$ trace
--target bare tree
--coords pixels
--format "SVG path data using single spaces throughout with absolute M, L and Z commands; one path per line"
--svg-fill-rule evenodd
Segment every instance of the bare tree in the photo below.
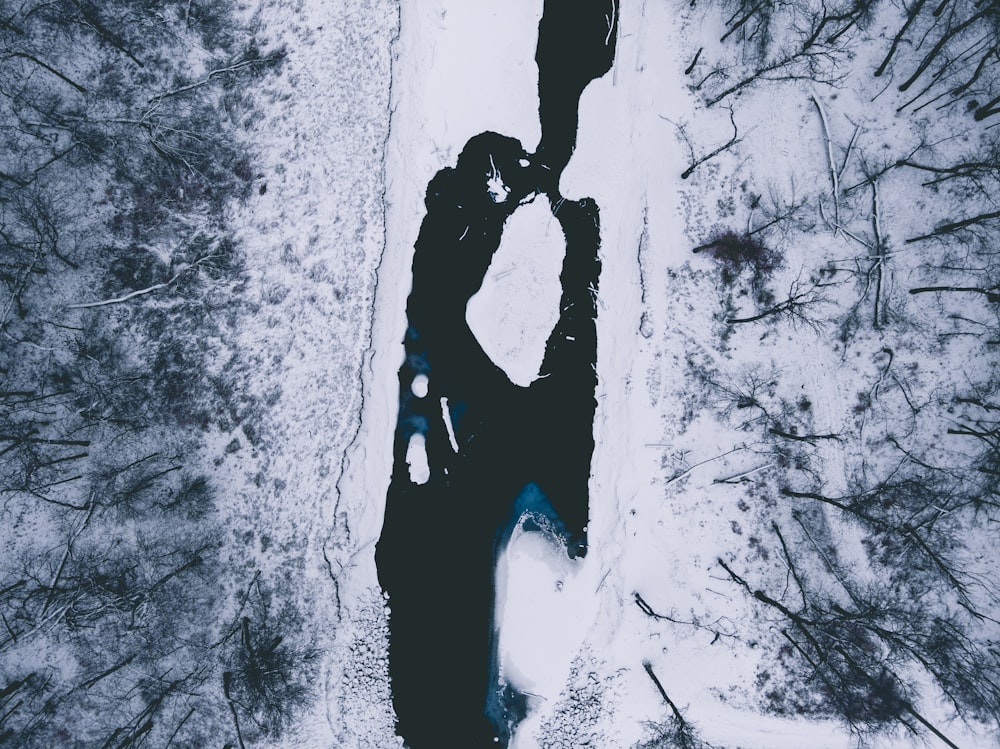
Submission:
M 813 312 L 813 308 L 825 302 L 821 289 L 832 284 L 815 281 L 807 285 L 796 279 L 790 286 L 787 298 L 751 315 L 744 317 L 733 317 L 725 319 L 727 324 L 738 324 L 758 322 L 770 319 L 786 319 L 794 323 L 803 323 L 813 328 L 819 328 L 821 324 Z
M 982 694 L 983 680 L 991 680 L 993 665 L 977 663 L 976 645 L 965 630 L 954 625 L 942 632 L 945 622 L 928 619 L 924 610 L 908 607 L 885 591 L 857 591 L 841 576 L 843 602 L 820 595 L 802 582 L 807 578 L 785 547 L 786 559 L 800 588 L 803 604 L 794 609 L 762 590 L 753 587 L 721 558 L 716 561 L 730 579 L 756 601 L 782 616 L 787 623 L 780 633 L 809 666 L 807 679 L 819 689 L 840 717 L 860 736 L 878 731 L 896 722 L 915 733 L 925 728 L 950 747 L 958 748 L 948 737 L 917 710 L 913 688 L 897 671 L 897 663 L 909 660 L 925 666 L 942 685 L 954 705 L 961 710 L 991 709 L 996 703 L 997 693 Z
M 641 745 L 641 749 L 712 749 L 711 745 L 705 742 L 699 737 L 695 726 L 687 720 L 681 711 L 667 693 L 659 679 L 656 675 L 651 662 L 645 661 L 642 666 L 658 692 L 671 711 L 665 723 L 654 727 L 655 737 Z

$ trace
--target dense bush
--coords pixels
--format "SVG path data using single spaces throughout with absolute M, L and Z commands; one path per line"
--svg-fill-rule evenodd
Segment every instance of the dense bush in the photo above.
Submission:
M 724 281 L 728 284 L 744 271 L 749 271 L 755 280 L 762 280 L 771 276 L 781 265 L 780 254 L 766 245 L 759 237 L 749 233 L 739 234 L 730 229 L 715 229 L 707 242 L 695 248 L 694 252 L 704 253 L 717 260 L 722 267 Z

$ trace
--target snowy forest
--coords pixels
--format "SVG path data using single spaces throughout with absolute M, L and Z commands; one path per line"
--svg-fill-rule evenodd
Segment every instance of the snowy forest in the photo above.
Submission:
M 600 288 L 595 288 L 597 355 L 586 557 L 576 557 L 521 518 L 497 564 L 494 624 L 500 682 L 525 696 L 510 747 L 672 749 L 982 748 L 1000 745 L 1000 179 L 1000 4 L 991 0 L 606 0 L 614 63 L 582 92 L 575 149 L 557 188 L 566 198 L 600 205 Z M 392 604 L 374 562 L 389 484 L 413 254 L 433 174 L 455 165 L 465 143 L 483 131 L 517 138 L 529 154 L 540 144 L 537 51 L 542 15 L 573 0 L 100 0 L 0 0 L 0 746 L 103 748 L 398 747 L 389 660 Z M 562 233 L 550 215 L 529 202 L 513 208 L 479 294 L 476 334 L 497 336 L 482 348 L 532 373 L 559 306 Z

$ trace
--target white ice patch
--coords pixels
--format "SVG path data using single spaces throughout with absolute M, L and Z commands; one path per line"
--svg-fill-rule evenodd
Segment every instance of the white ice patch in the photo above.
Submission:
M 558 319 L 558 308 L 561 291 L 559 276 L 565 251 L 564 237 L 545 200 L 538 199 L 517 209 L 506 224 L 499 248 L 493 258 L 481 288 L 469 301 L 466 311 L 466 320 L 476 339 L 493 362 L 505 372 L 512 383 L 525 387 L 536 379 L 544 356 L 546 341 Z
M 510 192 L 510 188 L 503 182 L 501 171 L 496 166 L 492 155 L 490 155 L 490 162 L 491 168 L 487 175 L 487 191 L 494 203 L 499 203 L 506 202 Z
M 423 374 L 416 375 L 411 383 L 411 392 L 418 398 L 425 398 L 429 389 L 429 380 L 427 376 Z
M 557 698 L 565 683 L 571 663 L 583 640 L 591 620 L 594 596 L 590 576 L 582 574 L 585 561 L 569 559 L 562 545 L 544 533 L 523 531 L 519 526 L 498 561 L 496 587 L 497 594 L 496 619 L 499 630 L 499 656 L 502 675 L 511 686 L 525 694 L 551 702 Z
M 441 397 L 440 402 L 442 414 L 442 418 L 446 427 L 450 443 L 452 448 L 455 453 L 460 452 L 454 431 L 447 397 Z
M 406 455 L 410 481 L 415 484 L 426 484 L 430 477 L 430 470 L 426 450 L 426 443 L 424 435 L 418 433 L 411 436 L 408 443 Z

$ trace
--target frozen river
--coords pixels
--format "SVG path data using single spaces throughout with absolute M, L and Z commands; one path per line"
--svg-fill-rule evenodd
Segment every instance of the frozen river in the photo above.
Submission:
M 609 70 L 614 57 L 616 12 L 614 3 L 546 2 L 539 29 L 538 54 L 541 141 L 532 153 L 516 139 L 488 131 L 470 138 L 454 166 L 439 170 L 426 187 L 426 212 L 414 250 L 412 287 L 406 310 L 405 358 L 399 372 L 399 409 L 384 524 L 376 555 L 379 578 L 390 602 L 390 672 L 399 733 L 412 749 L 446 746 L 506 746 L 525 709 L 524 696 L 501 678 L 494 615 L 496 562 L 515 527 L 543 532 L 560 541 L 570 559 L 585 555 L 596 386 L 596 297 L 601 267 L 599 210 L 593 199 L 565 200 L 559 193 L 559 176 L 571 158 L 576 138 L 579 99 L 586 85 Z M 514 372 L 470 323 L 470 301 L 480 292 L 509 222 L 522 213 L 539 216 L 539 205 L 558 223 L 559 242 L 539 242 L 540 251 L 552 253 L 561 291 L 535 373 Z

